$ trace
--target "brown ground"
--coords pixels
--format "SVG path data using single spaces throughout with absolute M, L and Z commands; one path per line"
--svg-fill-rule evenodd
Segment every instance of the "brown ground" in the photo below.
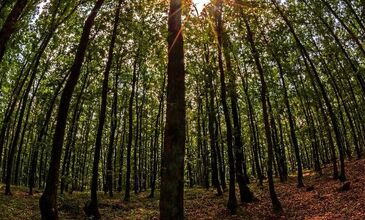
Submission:
M 339 182 L 331 179 L 330 174 L 331 171 L 330 167 L 324 169 L 324 174 L 321 178 L 310 172 L 305 172 L 305 186 L 314 186 L 314 191 L 306 192 L 307 187 L 300 189 L 296 188 L 295 176 L 292 176 L 287 183 L 276 183 L 276 188 L 278 196 L 284 208 L 284 212 L 279 214 L 274 214 L 271 210 L 271 205 L 266 185 L 262 190 L 254 184 L 249 185 L 259 200 L 252 204 L 240 204 L 237 215 L 231 216 L 225 207 L 228 193 L 226 192 L 224 198 L 217 197 L 212 189 L 208 191 L 200 188 L 186 189 L 185 197 L 186 219 L 202 219 L 312 219 L 352 219 L 365 220 L 365 159 L 361 160 L 354 160 L 347 163 L 347 177 L 350 182 L 350 191 L 341 192 L 337 190 L 342 186 Z M 100 210 L 104 219 L 157 219 L 158 213 L 158 200 L 146 198 L 149 193 L 145 192 L 132 197 L 129 204 L 124 203 L 119 199 L 123 195 L 117 194 L 114 199 L 110 199 L 106 196 L 100 193 Z M 38 201 L 40 194 L 31 197 L 27 195 L 26 188 L 21 188 L 15 187 L 13 190 L 14 195 L 10 197 L 0 193 L 0 220 L 4 219 L 39 219 Z M 61 219 L 84 219 L 82 208 L 89 196 L 87 193 L 75 193 L 71 195 L 67 194 L 59 197 L 59 209 Z M 3 191 L 3 185 L 0 185 L 0 190 Z

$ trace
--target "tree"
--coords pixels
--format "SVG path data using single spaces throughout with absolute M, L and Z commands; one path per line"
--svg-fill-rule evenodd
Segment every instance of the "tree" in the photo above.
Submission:
M 247 17 L 246 16 L 244 21 L 246 26 L 247 32 L 247 40 L 249 41 L 251 48 L 251 52 L 254 58 L 257 69 L 259 74 L 261 85 L 261 99 L 263 115 L 263 118 L 265 129 L 266 140 L 268 149 L 267 164 L 267 171 L 269 186 L 269 190 L 272 203 L 274 210 L 279 212 L 283 210 L 280 202 L 277 197 L 274 186 L 273 173 L 272 167 L 273 159 L 273 145 L 271 137 L 271 129 L 270 125 L 267 105 L 269 101 L 268 98 L 267 86 L 263 69 L 261 64 L 259 55 L 255 45 L 254 37 Z
M 125 192 L 124 201 L 129 201 L 130 199 L 130 185 L 131 165 L 131 153 L 133 134 L 133 102 L 135 94 L 135 90 L 137 78 L 137 68 L 140 61 L 139 60 L 140 53 L 138 48 L 134 60 L 133 69 L 132 86 L 132 90 L 130 96 L 128 110 L 128 133 L 127 154 L 127 162 L 126 181 Z
M 237 210 L 237 200 L 235 192 L 235 162 L 233 153 L 232 132 L 232 126 L 228 108 L 227 99 L 227 95 L 225 77 L 225 73 L 223 63 L 223 58 L 222 51 L 228 48 L 224 48 L 224 44 L 226 44 L 225 39 L 223 39 L 223 33 L 224 33 L 222 17 L 222 10 L 223 2 L 219 0 L 216 3 L 215 19 L 216 25 L 217 36 L 218 46 L 218 58 L 220 78 L 221 101 L 223 108 L 224 116 L 226 124 L 227 146 L 228 151 L 229 169 L 229 196 L 227 206 L 231 213 L 235 214 Z
M 85 208 L 86 215 L 92 217 L 96 219 L 100 219 L 100 214 L 98 208 L 98 203 L 97 196 L 99 169 L 100 152 L 102 141 L 103 131 L 105 122 L 107 101 L 109 78 L 110 71 L 112 66 L 113 60 L 115 43 L 117 35 L 119 20 L 120 16 L 121 6 L 123 0 L 119 0 L 118 4 L 116 8 L 114 25 L 109 48 L 108 55 L 108 59 L 104 73 L 102 92 L 102 99 L 100 108 L 98 129 L 95 143 L 95 147 L 93 167 L 93 172 L 91 188 L 91 199 Z M 107 178 L 111 178 L 109 172 L 112 172 L 108 166 L 107 174 Z M 108 188 L 112 193 L 112 187 L 110 184 Z M 109 179 L 109 183 L 112 184 L 112 180 Z
M 61 159 L 63 140 L 65 132 L 66 120 L 67 120 L 68 110 L 73 92 L 79 78 L 82 65 L 89 40 L 90 32 L 98 12 L 105 0 L 98 0 L 95 4 L 85 23 L 73 65 L 71 66 L 70 74 L 62 93 L 57 116 L 57 122 L 53 138 L 53 143 L 50 164 L 50 168 L 48 172 L 46 187 L 39 201 L 42 219 L 58 219 L 57 200 L 57 187 L 59 175 L 60 159 Z
M 161 180 L 160 203 L 160 217 L 162 220 L 175 219 L 177 220 L 184 219 L 184 173 L 185 135 L 185 81 L 184 58 L 183 38 L 181 26 L 182 0 L 170 0 L 170 6 L 168 24 L 168 65 L 167 74 L 168 78 L 167 85 L 167 101 L 166 120 L 165 135 L 161 166 Z
M 44 219 L 57 219 L 57 204 L 62 206 L 61 218 L 71 197 L 77 202 L 85 200 L 78 193 L 91 193 L 85 208 L 87 218 L 106 218 L 115 213 L 101 213 L 101 205 L 113 203 L 109 208 L 117 208 L 115 192 L 127 202 L 146 196 L 152 202 L 161 197 L 161 219 L 184 219 L 184 184 L 188 185 L 189 201 L 191 193 L 227 195 L 217 197 L 214 201 L 225 200 L 227 211 L 240 217 L 251 211 L 237 204 L 254 201 L 254 195 L 249 188 L 268 186 L 268 196 L 262 200 L 271 199 L 274 209 L 280 211 L 286 185 L 281 183 L 295 176 L 297 186 L 302 187 L 309 180 L 304 170 L 321 177 L 320 181 L 329 181 L 326 167 L 330 166 L 333 177 L 345 181 L 345 163 L 363 156 L 365 142 L 364 49 L 364 0 L 355 1 L 345 0 L 228 1 L 216 0 L 203 5 L 194 0 L 184 1 L 165 1 L 143 0 L 130 1 L 114 0 L 107 2 L 83 0 L 28 1 L 20 13 L 18 0 L 0 0 L 0 31 L 8 24 L 14 29 L 6 43 L 1 46 L 6 49 L 0 63 L 0 179 L 7 194 L 19 195 L 19 187 L 29 186 L 29 195 L 44 192 L 40 202 Z M 7 23 L 16 9 L 18 14 L 11 25 Z M 58 202 L 57 190 L 63 199 Z M 165 13 L 170 2 L 170 13 Z M 355 170 L 349 169 L 349 178 Z M 168 50 L 164 42 L 167 35 Z

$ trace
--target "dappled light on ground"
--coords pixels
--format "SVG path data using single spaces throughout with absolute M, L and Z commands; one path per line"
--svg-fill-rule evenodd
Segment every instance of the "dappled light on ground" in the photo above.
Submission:
M 290 177 L 288 183 L 277 183 L 277 191 L 279 199 L 283 202 L 284 213 L 272 213 L 271 203 L 266 185 L 266 182 L 262 188 L 253 183 L 250 185 L 258 200 L 251 204 L 240 204 L 237 215 L 231 216 L 226 208 L 227 192 L 225 192 L 223 198 L 216 195 L 213 189 L 207 190 L 203 188 L 185 188 L 185 209 L 187 219 L 307 219 L 356 219 L 360 220 L 365 219 L 365 211 L 364 207 L 365 201 L 365 159 L 361 160 L 354 160 L 347 163 L 348 171 L 348 177 L 350 184 L 350 190 L 342 192 L 338 190 L 342 185 L 336 180 L 332 180 L 330 174 L 331 170 L 330 167 L 324 169 L 324 175 L 320 176 L 312 172 L 308 172 L 304 179 L 306 187 L 300 188 L 296 187 L 295 177 Z M 100 211 L 104 219 L 158 219 L 158 200 L 147 198 L 150 192 L 143 192 L 136 195 L 132 194 L 131 203 L 126 203 L 121 200 L 123 194 L 116 194 L 112 199 L 100 192 L 100 200 L 99 205 Z M 5 211 L 0 212 L 0 219 L 36 219 L 40 219 L 38 204 L 38 200 L 40 196 L 39 190 L 34 196 L 28 196 L 25 188 L 14 187 L 14 194 L 11 198 L 2 194 L 0 196 L 0 209 Z M 59 205 L 60 217 L 63 219 L 84 219 L 83 207 L 88 198 L 88 193 L 76 192 L 59 196 Z M 313 187 L 312 191 L 307 189 Z M 0 188 L 3 189 L 3 184 Z

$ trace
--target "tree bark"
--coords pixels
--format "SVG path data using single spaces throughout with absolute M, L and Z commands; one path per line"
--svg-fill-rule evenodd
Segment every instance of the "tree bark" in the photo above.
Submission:
M 167 92 L 167 102 L 166 121 L 164 145 L 164 149 L 162 154 L 161 177 L 160 206 L 160 220 L 169 220 L 171 219 L 180 220 L 184 219 L 184 167 L 185 145 L 186 134 L 185 132 L 186 126 L 185 119 L 186 115 L 185 108 L 185 78 L 184 55 L 182 28 L 181 24 L 182 4 L 182 0 L 170 0 L 170 7 L 168 21 L 168 68 L 167 73 L 168 77 Z

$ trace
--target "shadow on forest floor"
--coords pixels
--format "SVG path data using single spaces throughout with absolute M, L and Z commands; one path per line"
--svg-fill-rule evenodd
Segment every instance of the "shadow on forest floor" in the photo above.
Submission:
M 304 179 L 306 187 L 298 189 L 296 186 L 296 176 L 290 176 L 288 183 L 276 183 L 276 188 L 278 196 L 282 203 L 285 212 L 278 214 L 274 214 L 271 210 L 271 205 L 266 184 L 262 188 L 253 183 L 250 186 L 258 199 L 255 203 L 249 204 L 240 204 L 237 215 L 231 216 L 225 207 L 227 200 L 228 192 L 225 192 L 223 198 L 216 196 L 214 191 L 200 188 L 186 189 L 185 196 L 185 206 L 187 219 L 358 219 L 360 220 L 365 219 L 365 159 L 360 160 L 354 160 L 347 163 L 347 176 L 350 183 L 350 190 L 343 192 L 338 191 L 341 185 L 338 181 L 332 180 L 330 175 L 331 171 L 331 166 L 323 169 L 324 175 L 320 177 L 312 172 L 306 171 Z M 122 194 L 115 194 L 114 198 L 108 198 L 108 196 L 101 193 L 99 196 L 99 203 L 100 211 L 104 219 L 158 219 L 158 199 L 151 199 L 147 198 L 149 192 L 143 192 L 136 195 L 132 194 L 131 200 L 128 204 L 121 200 Z M 37 193 L 33 196 L 28 196 L 25 187 L 13 187 L 13 196 L 5 196 L 3 192 L 4 186 L 0 184 L 0 219 L 40 219 L 39 215 L 38 200 L 41 194 Z M 61 219 L 84 219 L 83 210 L 83 206 L 89 197 L 88 193 L 75 192 L 72 194 L 67 194 L 59 196 L 59 213 Z M 314 186 L 311 190 L 307 191 L 308 186 Z

